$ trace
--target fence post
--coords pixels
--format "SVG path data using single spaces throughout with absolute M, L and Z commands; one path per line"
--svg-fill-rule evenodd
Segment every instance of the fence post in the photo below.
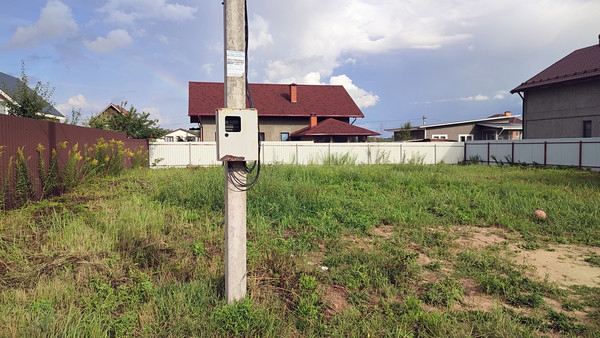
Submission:
M 582 167 L 582 159 L 583 155 L 582 148 L 583 143 L 581 139 L 579 142 L 579 151 L 578 166 L 580 170 Z
M 490 153 L 491 145 L 489 141 L 487 143 L 487 165 L 491 164 L 490 163 Z
M 544 168 L 547 164 L 547 141 L 544 141 L 543 155 L 543 159 L 544 163 L 543 162 Z
M 514 141 L 512 142 L 511 143 L 511 160 L 514 165 L 515 162 L 515 145 Z

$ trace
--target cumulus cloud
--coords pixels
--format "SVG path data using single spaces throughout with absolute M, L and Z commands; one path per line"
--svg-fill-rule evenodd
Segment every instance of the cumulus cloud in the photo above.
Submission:
M 99 37 L 92 41 L 88 41 L 84 42 L 87 48 L 97 53 L 106 53 L 118 48 L 131 44 L 133 40 L 127 31 L 120 29 L 110 31 L 106 37 Z
M 403 49 L 439 49 L 451 44 L 472 38 L 472 26 L 456 24 L 469 22 L 475 14 L 471 8 L 473 4 L 463 0 L 454 1 L 450 4 L 442 0 L 433 0 L 434 4 L 419 2 L 404 2 L 377 0 L 305 0 L 300 2 L 261 3 L 256 10 L 262 15 L 253 17 L 257 32 L 263 32 L 253 36 L 256 42 L 250 41 L 253 52 L 252 57 L 263 63 L 265 82 L 299 82 L 308 83 L 321 82 L 321 78 L 328 79 L 333 75 L 334 71 L 345 65 L 355 66 L 363 56 L 387 53 L 391 51 Z M 360 94 L 356 91 L 352 98 L 364 97 L 363 107 L 374 105 L 378 100 L 377 96 Z M 346 83 L 347 90 L 351 89 L 350 83 Z M 351 84 L 359 88 L 361 83 Z
M 359 108 L 367 108 L 376 105 L 379 100 L 379 96 L 360 88 L 353 83 L 353 80 L 344 74 L 330 77 L 329 82 L 321 82 L 321 74 L 318 72 L 311 72 L 302 77 L 299 83 L 306 84 L 317 85 L 321 84 L 338 85 L 343 86 L 355 102 Z M 286 83 L 297 82 L 299 81 L 283 81 L 280 83 Z
M 18 27 L 15 33 L 8 44 L 8 48 L 32 47 L 44 41 L 50 41 L 55 39 L 68 38 L 76 35 L 78 31 L 78 26 L 72 15 L 71 9 L 60 1 L 56 0 L 50 0 L 42 10 L 39 18 L 37 22 L 31 25 Z
M 269 24 L 265 20 L 265 19 L 258 15 L 254 15 L 253 20 L 249 24 L 249 44 L 248 49 L 252 50 L 269 45 L 273 43 L 273 38 L 269 30 Z
M 357 87 L 349 77 L 345 75 L 341 75 L 337 76 L 330 77 L 330 84 L 335 85 L 342 85 L 360 108 L 365 108 L 370 107 L 376 105 L 379 100 L 379 96 L 358 87 Z
M 167 3 L 166 0 L 109 0 L 104 6 L 97 10 L 107 15 L 104 22 L 115 24 L 123 24 L 132 25 L 140 20 L 165 20 L 179 22 L 194 19 L 197 8 L 189 6 L 182 5 L 178 3 Z
M 59 104 L 54 107 L 59 111 L 65 116 L 70 116 L 73 109 L 74 110 L 81 110 L 82 114 L 85 111 L 89 111 L 96 112 L 103 108 L 95 104 L 89 103 L 83 94 L 77 94 L 76 96 L 70 97 L 66 103 Z

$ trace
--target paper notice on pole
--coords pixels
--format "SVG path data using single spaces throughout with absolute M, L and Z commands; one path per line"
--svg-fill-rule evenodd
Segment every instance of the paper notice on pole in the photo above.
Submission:
M 226 73 L 227 71 L 226 77 L 242 77 L 245 72 L 245 53 L 241 51 L 237 51 L 227 50 L 226 59 L 227 64 Z

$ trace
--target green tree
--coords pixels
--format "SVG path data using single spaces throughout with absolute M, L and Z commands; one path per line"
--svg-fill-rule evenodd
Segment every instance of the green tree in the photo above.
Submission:
M 25 63 L 23 59 L 21 62 L 21 78 L 12 89 L 7 88 L 7 84 L 3 83 L 3 90 L 10 98 L 2 102 L 7 108 L 9 115 L 40 119 L 46 119 L 44 113 L 52 109 L 53 104 L 50 99 L 54 92 L 54 87 L 51 88 L 49 83 L 44 84 L 38 81 L 33 90 L 29 88 L 29 79 L 25 71 Z
M 157 119 L 150 119 L 149 113 L 143 112 L 139 113 L 135 107 L 131 105 L 128 111 L 123 113 L 119 112 L 113 113 L 103 112 L 91 117 L 86 121 L 85 125 L 93 128 L 116 131 L 125 132 L 128 137 L 136 139 L 155 138 L 159 138 L 165 135 L 168 131 L 159 127 Z M 127 107 L 127 101 L 121 103 L 121 107 Z
M 394 139 L 397 141 L 401 141 L 408 140 L 412 139 L 411 133 L 411 129 L 412 127 L 411 122 L 406 122 L 401 128 L 401 129 L 395 132 L 394 135 Z
M 71 111 L 71 115 L 70 117 L 66 117 L 64 123 L 67 124 L 76 125 L 80 125 L 81 117 L 81 107 L 77 108 L 77 109 L 73 107 Z

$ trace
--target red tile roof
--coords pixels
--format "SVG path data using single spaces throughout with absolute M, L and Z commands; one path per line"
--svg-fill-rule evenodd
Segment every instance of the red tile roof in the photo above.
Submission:
M 352 125 L 348 123 L 337 120 L 333 118 L 329 118 L 312 127 L 306 127 L 292 133 L 290 136 L 294 137 L 313 136 L 374 136 L 381 134 L 361 127 Z
M 600 44 L 576 50 L 517 87 L 510 92 L 513 93 L 547 85 L 563 83 L 578 80 L 600 77 Z
M 343 86 L 323 85 L 296 85 L 297 91 L 297 102 L 290 102 L 290 85 L 284 84 L 249 84 L 250 92 L 259 116 L 267 116 L 280 117 L 285 116 L 308 117 L 312 114 L 322 117 L 364 118 L 363 114 Z M 215 116 L 215 109 L 224 107 L 224 83 L 210 82 L 189 82 L 189 99 L 188 116 Z

